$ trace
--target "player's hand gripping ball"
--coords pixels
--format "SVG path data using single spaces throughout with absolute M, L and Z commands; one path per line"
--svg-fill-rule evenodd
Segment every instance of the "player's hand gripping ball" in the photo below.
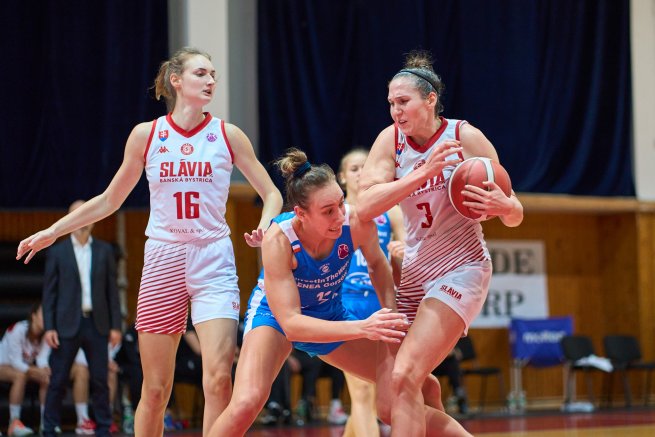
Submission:
M 485 157 L 473 157 L 465 160 L 456 166 L 449 180 L 448 193 L 451 204 L 459 214 L 467 218 L 480 221 L 492 218 L 483 216 L 473 211 L 462 203 L 471 200 L 461 194 L 466 185 L 472 185 L 483 189 L 489 191 L 489 187 L 485 186 L 483 182 L 488 181 L 495 182 L 508 198 L 511 193 L 511 180 L 506 170 L 497 162 Z

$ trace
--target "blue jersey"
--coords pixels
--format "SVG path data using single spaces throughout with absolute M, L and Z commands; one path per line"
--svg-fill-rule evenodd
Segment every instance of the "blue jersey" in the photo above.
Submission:
M 314 259 L 305 251 L 292 226 L 292 221 L 295 216 L 293 212 L 283 213 L 272 220 L 279 226 L 288 239 L 297 261 L 297 267 L 292 271 L 299 292 L 301 309 L 302 314 L 326 320 L 351 320 L 356 319 L 346 311 L 341 302 L 341 288 L 346 277 L 354 250 L 350 229 L 349 218 L 350 207 L 346 206 L 346 216 L 340 237 L 336 239 L 331 253 L 323 259 L 319 260 Z M 254 289 L 249 300 L 245 323 L 245 333 L 258 326 L 271 326 L 284 334 L 272 313 L 267 301 L 263 269 L 259 276 L 257 285 Z M 295 347 L 305 351 L 311 355 L 324 355 L 337 348 L 343 342 L 331 343 L 310 343 L 294 342 Z
M 375 291 L 372 285 L 368 272 L 367 262 L 359 248 L 354 255 L 345 281 L 343 285 L 343 293 L 358 293 L 367 295 L 371 294 L 375 295 Z M 388 259 L 388 251 L 387 247 L 391 238 L 391 223 L 387 212 L 374 219 L 377 226 L 380 246 Z
M 354 254 L 347 277 L 343 285 L 342 302 L 344 306 L 359 319 L 365 319 L 381 308 L 380 302 L 372 285 L 368 271 L 367 262 L 359 248 Z M 387 246 L 391 239 L 391 225 L 388 213 L 384 213 L 375 219 L 378 232 L 380 247 L 388 259 L 388 251 Z

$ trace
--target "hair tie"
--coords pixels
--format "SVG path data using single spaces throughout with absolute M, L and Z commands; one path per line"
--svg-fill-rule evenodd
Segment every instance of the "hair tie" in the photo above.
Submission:
M 304 163 L 298 168 L 294 171 L 293 176 L 294 178 L 298 178 L 302 177 L 305 173 L 311 169 L 311 165 L 309 161 L 307 161 Z
M 415 70 L 417 69 L 402 69 L 396 74 L 405 73 L 409 73 L 414 75 L 424 80 L 430 84 L 436 93 L 437 89 L 437 88 L 429 76 L 421 72 L 417 71 Z

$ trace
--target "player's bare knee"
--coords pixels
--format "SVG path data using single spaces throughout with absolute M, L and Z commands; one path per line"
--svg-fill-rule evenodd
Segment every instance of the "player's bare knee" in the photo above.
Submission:
M 231 393 L 232 387 L 232 381 L 231 374 L 223 372 L 218 371 L 213 374 L 203 377 L 203 388 L 205 395 L 210 395 L 217 396 L 221 397 L 227 394 Z
M 142 396 L 140 402 L 144 402 L 149 409 L 160 410 L 164 410 L 168 401 L 168 390 L 162 385 L 152 385 L 148 386 L 143 386 L 142 391 Z
M 422 384 L 422 380 L 419 384 L 418 378 L 409 371 L 404 369 L 398 369 L 394 368 L 391 375 L 391 388 L 393 396 L 397 396 L 401 393 L 411 390 L 413 391 L 420 388 Z
M 268 392 L 256 388 L 253 390 L 249 390 L 248 392 L 233 398 L 230 405 L 233 407 L 233 414 L 236 420 L 242 419 L 247 421 L 257 416 L 263 407 L 268 397 Z
M 28 378 L 27 372 L 26 372 L 17 371 L 13 373 L 12 382 L 14 384 L 20 385 L 24 386 L 27 382 Z

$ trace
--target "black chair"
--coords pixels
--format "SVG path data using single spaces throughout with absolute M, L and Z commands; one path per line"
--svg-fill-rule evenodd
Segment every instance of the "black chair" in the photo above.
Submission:
M 595 354 L 594 348 L 590 338 L 582 335 L 569 335 L 562 338 L 560 342 L 565 360 L 566 381 L 565 392 L 565 404 L 572 402 L 573 387 L 575 372 L 582 371 L 585 377 L 589 401 L 594 404 L 595 400 L 593 395 L 592 372 L 601 370 L 596 367 L 586 364 L 575 364 L 578 360 Z
M 463 362 L 470 361 L 472 365 L 462 366 L 462 373 L 464 377 L 472 375 L 476 375 L 481 377 L 480 393 L 479 398 L 479 412 L 483 411 L 486 398 L 486 381 L 488 376 L 496 376 L 498 379 L 500 393 L 504 403 L 506 395 L 502 369 L 498 367 L 488 366 L 482 366 L 478 365 L 477 356 L 471 337 L 461 337 L 456 346 L 459 350 L 461 354 L 460 360 Z
M 637 338 L 630 335 L 606 335 L 603 340 L 606 355 L 611 360 L 615 370 L 621 373 L 624 387 L 625 401 L 627 407 L 631 407 L 631 393 L 628 375 L 630 371 L 646 371 L 646 382 L 644 398 L 644 405 L 648 405 L 650 395 L 651 377 L 653 370 L 655 370 L 655 361 L 646 362 L 642 360 L 641 350 Z M 611 406 L 612 398 L 612 373 L 610 376 L 608 391 L 608 402 Z

